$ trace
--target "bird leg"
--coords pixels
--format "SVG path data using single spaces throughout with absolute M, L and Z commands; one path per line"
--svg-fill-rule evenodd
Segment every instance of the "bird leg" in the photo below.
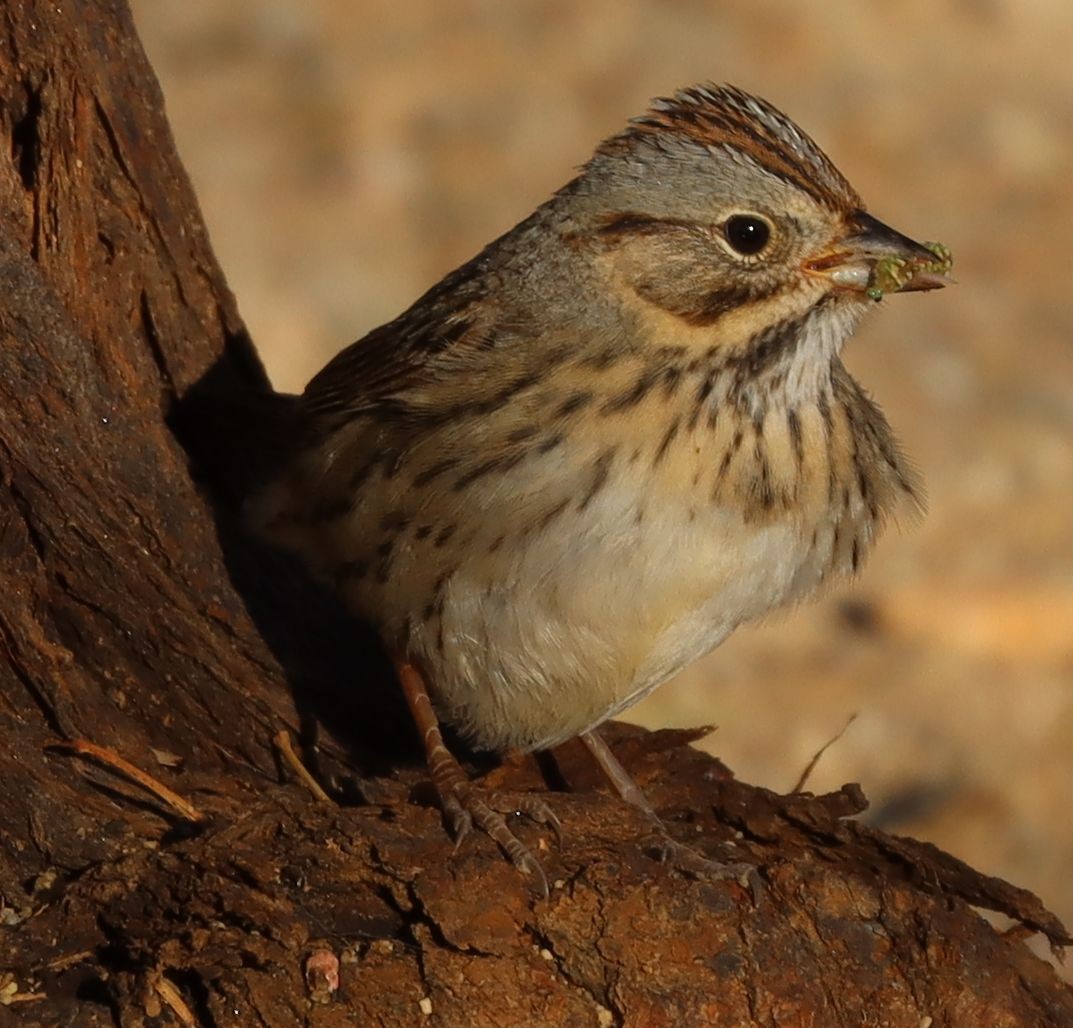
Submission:
M 716 879 L 734 879 L 757 895 L 756 869 L 746 864 L 717 861 L 705 856 L 693 848 L 672 838 L 653 807 L 595 728 L 578 736 L 599 766 L 612 786 L 622 799 L 639 809 L 650 823 L 652 835 L 652 848 L 660 861 L 667 863 L 690 875 Z
M 539 884 L 544 895 L 548 894 L 547 879 L 540 864 L 525 845 L 515 836 L 503 815 L 507 813 L 524 814 L 537 823 L 551 827 L 558 838 L 561 830 L 559 819 L 543 800 L 531 794 L 486 790 L 470 781 L 464 769 L 446 746 L 422 675 L 418 668 L 408 661 L 396 660 L 395 667 L 399 682 L 424 746 L 429 773 L 439 797 L 441 808 L 457 847 L 474 826 L 491 838 L 518 869 L 534 878 Z

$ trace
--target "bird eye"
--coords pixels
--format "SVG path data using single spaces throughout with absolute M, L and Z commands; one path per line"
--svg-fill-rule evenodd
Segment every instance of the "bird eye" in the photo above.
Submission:
M 770 226 L 764 219 L 754 215 L 734 215 L 727 220 L 723 226 L 724 236 L 731 247 L 738 253 L 744 256 L 753 256 L 759 254 L 768 244 L 771 234 Z

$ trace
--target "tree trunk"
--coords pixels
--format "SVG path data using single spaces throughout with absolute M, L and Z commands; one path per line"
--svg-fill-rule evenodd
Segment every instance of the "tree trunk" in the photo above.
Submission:
M 717 762 L 689 748 L 690 735 L 618 728 L 611 741 L 681 836 L 759 867 L 760 888 L 685 878 L 640 851 L 643 820 L 592 786 L 579 749 L 560 751 L 557 783 L 578 786 L 550 797 L 565 825 L 561 844 L 520 826 L 554 882 L 545 900 L 484 840 L 468 841 L 457 854 L 425 792 L 411 729 L 375 646 L 291 561 L 244 536 L 234 502 L 273 449 L 267 382 L 212 254 L 191 188 L 176 156 L 157 87 L 122 0 L 9 0 L 0 14 L 0 212 L 0 733 L 0 1012 L 23 1024 L 384 1025 L 1071 1025 L 1072 992 L 1022 941 L 1038 930 L 1060 947 L 1070 938 L 1033 896 L 973 871 L 926 845 L 885 836 L 847 818 L 865 807 L 854 786 L 827 797 L 777 796 L 736 782 Z M 547 788 L 548 765 L 522 760 L 490 772 L 510 788 Z M 298 737 L 302 760 L 327 792 L 305 786 L 277 733 Z M 1026 928 L 999 934 L 970 905 L 1002 911 Z

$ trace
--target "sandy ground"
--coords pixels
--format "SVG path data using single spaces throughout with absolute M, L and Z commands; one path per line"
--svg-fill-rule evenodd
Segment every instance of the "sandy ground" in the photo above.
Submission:
M 1073 231 L 1073 10 L 1068 0 L 906 0 L 896 5 L 692 0 L 556 2 L 345 2 L 341 0 L 135 0 L 137 21 L 164 87 L 173 128 L 240 307 L 279 387 L 296 390 L 336 350 L 398 312 L 441 275 L 526 214 L 651 96 L 706 78 L 734 82 L 774 100 L 816 137 L 880 216 L 913 236 L 945 241 L 956 254 L 957 289 L 887 301 L 854 338 L 847 360 L 882 402 L 929 484 L 930 513 L 923 523 L 889 535 L 859 581 L 837 586 L 818 603 L 737 637 L 630 713 L 646 725 L 719 723 L 708 745 L 745 779 L 789 789 L 813 752 L 856 713 L 857 720 L 820 763 L 810 783 L 817 791 L 860 780 L 873 801 L 872 818 L 894 831 L 930 838 L 982 869 L 1036 890 L 1069 923 L 1073 922 L 1073 312 L 1069 284 Z

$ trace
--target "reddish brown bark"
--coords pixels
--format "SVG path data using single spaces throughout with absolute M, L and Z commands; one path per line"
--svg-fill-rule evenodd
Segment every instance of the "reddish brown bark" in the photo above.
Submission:
M 734 855 L 760 867 L 760 899 L 734 883 L 692 881 L 654 863 L 634 843 L 644 824 L 620 803 L 589 789 L 579 753 L 561 754 L 562 774 L 582 789 L 551 797 L 566 827 L 561 848 L 521 825 L 556 885 L 545 901 L 482 839 L 454 854 L 436 812 L 425 801 L 406 715 L 366 637 L 293 564 L 244 537 L 231 502 L 259 461 L 266 437 L 248 395 L 266 390 L 264 377 L 223 281 L 164 119 L 161 98 L 122 2 L 8 2 L 0 18 L 0 445 L 0 1004 L 0 1012 L 27 1024 L 230 1024 L 659 1025 L 728 1024 L 1055 1025 L 1073 1024 L 1073 994 L 1015 935 L 997 934 L 969 904 L 1000 910 L 1062 944 L 1067 933 L 1030 895 L 980 876 L 937 851 L 847 821 L 863 807 L 858 793 L 781 797 L 737 783 L 680 735 L 619 730 L 618 751 L 677 827 L 704 849 L 735 841 Z M 126 759 L 194 805 L 198 818 L 118 772 L 58 744 L 80 738 Z M 300 785 L 271 742 L 286 727 L 331 798 L 324 803 Z M 510 787 L 544 786 L 530 761 L 492 772 Z

